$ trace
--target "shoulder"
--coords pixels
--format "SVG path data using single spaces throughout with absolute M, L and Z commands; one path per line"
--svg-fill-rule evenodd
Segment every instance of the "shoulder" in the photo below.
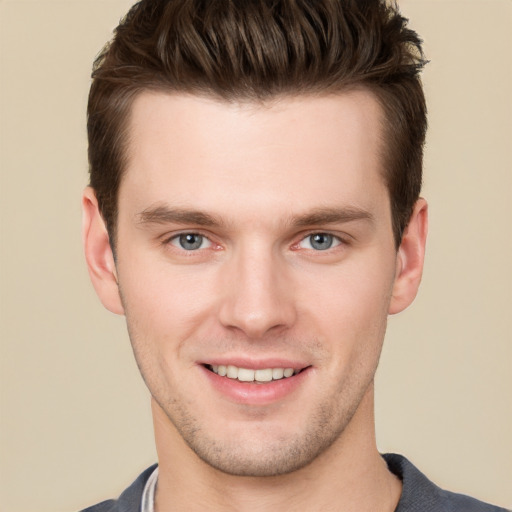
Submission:
M 137 478 L 120 496 L 117 500 L 113 499 L 107 500 L 82 510 L 81 512 L 139 512 L 143 493 L 146 483 L 152 473 L 156 469 L 157 465 L 155 464 L 147 469 L 137 477 Z
M 485 503 L 468 496 L 447 491 L 440 488 L 431 481 L 403 456 L 394 454 L 383 454 L 390 470 L 402 480 L 403 490 L 396 512 L 507 512 L 506 509 Z
M 110 499 L 89 507 L 79 512 L 111 512 L 115 511 L 117 506 L 116 504 L 117 500 Z

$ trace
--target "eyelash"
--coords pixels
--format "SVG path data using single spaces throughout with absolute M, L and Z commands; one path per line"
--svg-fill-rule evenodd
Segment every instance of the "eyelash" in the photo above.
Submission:
M 191 236 L 200 237 L 205 241 L 206 240 L 210 245 L 208 248 L 215 245 L 213 241 L 211 240 L 209 236 L 199 232 L 191 231 L 185 231 L 187 232 L 182 232 L 165 239 L 163 242 L 164 245 L 172 245 L 182 252 L 188 253 L 192 253 L 197 252 L 201 248 L 187 250 L 183 247 L 177 247 L 179 246 L 172 243 L 175 242 L 178 244 L 181 237 Z M 204 250 L 204 248 L 200 250 Z
M 335 248 L 343 244 L 346 244 L 345 240 L 339 236 L 328 232 L 317 231 L 306 234 L 301 240 L 292 246 L 293 248 L 297 247 L 298 248 L 301 244 L 309 239 L 310 241 L 309 243 L 310 247 L 306 250 L 311 250 L 315 252 L 325 252 Z M 335 245 L 331 245 L 324 249 L 316 249 L 313 247 L 312 238 L 316 236 L 328 237 Z
M 173 245 L 178 250 L 184 253 L 188 253 L 191 255 L 200 251 L 201 250 L 209 249 L 213 247 L 221 247 L 211 240 L 209 236 L 200 232 L 192 231 L 186 231 L 174 235 L 162 241 L 164 245 Z M 304 249 L 306 250 L 320 253 L 329 251 L 341 245 L 348 245 L 349 243 L 346 239 L 338 235 L 336 235 L 327 231 L 311 231 L 301 237 L 299 241 L 292 244 L 291 247 L 292 250 L 299 250 L 302 243 L 307 240 L 316 235 L 317 236 L 321 235 L 331 237 L 334 244 L 325 249 L 316 249 L 312 247 L 306 248 Z M 200 247 L 188 250 L 183 247 L 179 247 L 172 242 L 176 242 L 178 244 L 181 237 L 190 235 L 198 237 L 202 237 L 203 241 L 206 240 L 211 246 L 201 249 Z M 311 247 L 311 242 L 309 244 Z

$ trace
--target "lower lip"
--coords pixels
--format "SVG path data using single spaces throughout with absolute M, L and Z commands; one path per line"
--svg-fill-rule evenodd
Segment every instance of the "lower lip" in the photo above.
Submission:
M 215 390 L 235 403 L 254 405 L 262 405 L 269 404 L 281 400 L 297 391 L 307 378 L 310 372 L 311 367 L 306 368 L 299 373 L 290 377 L 272 381 L 265 383 L 247 382 L 243 382 L 226 377 L 222 377 L 202 366 L 200 366 L 205 376 Z

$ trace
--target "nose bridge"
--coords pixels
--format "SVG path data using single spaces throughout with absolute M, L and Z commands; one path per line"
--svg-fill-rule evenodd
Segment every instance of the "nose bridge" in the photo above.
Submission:
M 272 248 L 261 241 L 256 242 L 252 241 L 236 249 L 226 267 L 222 285 L 225 289 L 220 311 L 220 321 L 225 327 L 236 328 L 244 332 L 250 338 L 261 338 L 269 331 L 273 329 L 289 327 L 295 319 L 295 313 L 289 281 L 286 276 L 285 264 L 277 253 Z

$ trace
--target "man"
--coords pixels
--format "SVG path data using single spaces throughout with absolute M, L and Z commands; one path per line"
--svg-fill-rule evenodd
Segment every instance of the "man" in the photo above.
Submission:
M 379 1 L 321 0 L 244 1 L 144 0 L 134 6 L 96 62 L 89 102 L 89 152 L 91 185 L 83 195 L 85 251 L 91 279 L 104 306 L 112 312 L 125 315 L 136 360 L 151 394 L 159 466 L 147 469 L 119 498 L 91 507 L 89 511 L 301 510 L 414 511 L 493 511 L 504 510 L 439 489 L 402 456 L 377 453 L 373 415 L 373 381 L 385 333 L 387 316 L 402 311 L 414 300 L 421 277 L 427 230 L 427 204 L 420 194 L 426 106 L 418 74 L 424 63 L 419 39 L 393 7 Z

